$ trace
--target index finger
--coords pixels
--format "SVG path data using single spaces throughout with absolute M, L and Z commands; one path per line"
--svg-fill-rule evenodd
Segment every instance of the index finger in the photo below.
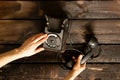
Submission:
M 35 46 L 38 46 L 45 42 L 48 38 L 49 37 L 45 37 L 43 38 L 37 42 L 36 41 Z
M 32 41 L 35 43 L 41 40 L 42 39 L 47 37 L 49 35 L 45 34 L 44 35 L 38 34 L 40 35 L 35 36 L 35 40 Z

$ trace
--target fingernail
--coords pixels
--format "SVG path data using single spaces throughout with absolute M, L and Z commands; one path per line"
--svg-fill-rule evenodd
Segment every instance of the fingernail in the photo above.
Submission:
M 46 49 L 42 48 L 41 48 L 42 51 Z
M 47 34 L 44 34 L 44 36 L 47 36 Z
M 84 55 L 80 55 L 80 58 L 84 57 L 82 56 Z
M 79 55 L 82 57 L 83 57 L 83 55 Z

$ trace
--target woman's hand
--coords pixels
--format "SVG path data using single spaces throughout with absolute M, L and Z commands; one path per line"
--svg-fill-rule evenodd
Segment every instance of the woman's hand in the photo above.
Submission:
M 77 76 L 78 75 L 83 71 L 84 71 L 86 67 L 86 63 L 81 65 L 81 63 L 80 65 L 83 55 L 79 55 L 74 66 L 72 70 L 75 74 L 76 73 L 75 75 Z
M 43 42 L 47 40 L 48 37 L 47 34 L 38 34 L 26 40 L 21 47 L 17 48 L 7 52 L 0 54 L 0 68 L 9 63 L 13 61 L 24 57 L 28 57 L 33 55 L 44 50 L 44 48 L 40 47 L 39 49 L 39 47 Z
M 28 57 L 33 55 L 44 50 L 44 48 L 43 47 L 39 47 L 40 45 L 43 44 L 47 39 L 48 38 L 48 35 L 47 34 L 43 34 L 41 33 L 41 34 L 37 34 L 37 35 L 35 35 L 26 40 L 22 45 L 21 47 L 19 47 L 17 50 L 19 52 L 19 54 L 21 57 Z M 38 47 L 39 47 L 39 48 Z
M 82 65 L 80 63 L 83 56 L 81 55 L 79 55 L 77 59 L 76 61 L 75 59 L 76 62 L 74 66 L 73 67 L 73 68 L 69 73 L 64 79 L 65 80 L 74 80 L 81 72 L 85 70 L 86 66 L 86 63 Z

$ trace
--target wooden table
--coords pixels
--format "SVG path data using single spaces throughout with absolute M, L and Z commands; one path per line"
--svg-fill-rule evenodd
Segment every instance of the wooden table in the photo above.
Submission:
M 94 33 L 97 38 L 102 49 L 101 55 L 97 58 L 93 60 L 89 60 L 87 66 L 86 70 L 75 79 L 78 80 L 120 80 L 120 26 L 120 0 L 104 1 L 51 1 L 30 1 L 26 0 L 28 1 L 0 1 L 0 53 L 5 52 L 20 46 L 26 39 L 35 34 L 39 33 L 44 32 L 44 29 L 42 16 L 45 14 L 52 17 L 66 18 L 67 17 L 71 22 L 71 28 L 70 32 L 72 39 L 72 43 L 75 48 L 79 48 L 84 42 L 85 44 L 84 35 L 90 32 Z M 24 58 L 13 62 L 7 65 L 0 69 L 0 80 L 59 80 L 63 79 L 65 75 L 70 71 L 66 70 L 61 67 L 61 63 L 57 58 L 57 53 L 48 51 L 45 51 L 41 53 L 28 58 Z M 67 48 L 69 48 L 70 41 L 67 38 Z

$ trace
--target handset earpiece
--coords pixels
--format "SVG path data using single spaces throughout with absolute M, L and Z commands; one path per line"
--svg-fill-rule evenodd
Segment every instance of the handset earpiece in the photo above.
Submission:
M 94 47 L 95 49 L 98 45 L 98 39 L 97 41 L 96 37 L 91 37 L 91 38 L 88 43 L 87 46 L 87 48 L 85 50 L 89 48 L 90 50 L 85 54 L 87 55 L 84 55 L 82 59 L 80 64 L 82 64 L 86 63 L 88 59 L 92 57 L 94 54 L 93 53 Z

